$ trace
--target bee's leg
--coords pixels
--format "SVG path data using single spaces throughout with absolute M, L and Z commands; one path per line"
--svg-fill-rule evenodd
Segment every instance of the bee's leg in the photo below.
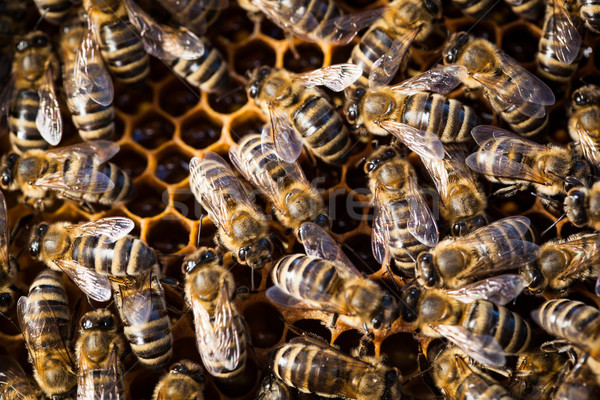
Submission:
M 299 59 L 301 57 L 300 56 L 295 46 L 294 41 L 294 36 L 288 32 L 286 32 L 285 35 L 289 43 L 289 47 L 295 59 Z
M 83 210 L 92 214 L 96 214 L 96 212 L 93 206 L 87 201 L 82 201 L 81 203 L 80 201 L 80 206 Z
M 510 197 L 514 195 L 521 189 L 521 185 L 510 185 L 512 186 L 505 187 L 500 189 L 493 193 L 493 196 L 504 198 Z

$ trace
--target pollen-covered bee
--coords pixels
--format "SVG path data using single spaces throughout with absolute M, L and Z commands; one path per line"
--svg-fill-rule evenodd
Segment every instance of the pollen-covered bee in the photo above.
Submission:
M 374 211 L 372 235 L 372 248 L 375 259 L 380 263 L 387 264 L 391 256 L 395 261 L 396 266 L 409 275 L 413 275 L 416 256 L 422 252 L 433 246 L 438 242 L 439 236 L 437 225 L 418 185 L 415 171 L 409 163 L 401 158 L 397 150 L 392 146 L 384 146 L 379 148 L 367 158 L 364 168 L 369 177 L 369 187 L 373 197 Z
M 16 50 L 14 56 L 12 68 L 12 81 L 7 84 L 5 91 L 11 91 L 8 118 L 11 145 L 15 151 L 22 152 L 32 149 L 46 149 L 50 145 L 55 146 L 60 142 L 62 135 L 62 118 L 58 101 L 54 87 L 55 81 L 58 77 L 60 72 L 58 60 L 53 51 L 49 37 L 41 31 L 32 31 L 16 39 Z
M 203 373 L 202 367 L 194 362 L 187 360 L 183 360 L 171 366 L 168 373 L 163 376 L 158 383 L 154 391 L 153 400 L 204 400 L 203 392 L 205 379 Z
M 4 154 L 0 163 L 0 185 L 2 189 L 12 191 L 19 190 L 23 193 L 25 203 L 35 208 L 42 209 L 53 202 L 55 197 L 89 203 L 95 203 L 112 206 L 117 203 L 129 199 L 134 193 L 133 183 L 127 174 L 116 165 L 107 161 L 119 151 L 119 145 L 113 142 L 105 141 L 95 141 L 49 150 L 30 150 L 20 155 L 16 153 Z
M 43 392 L 49 397 L 56 398 L 69 395 L 77 383 L 76 369 L 70 353 L 69 340 L 70 314 L 67 302 L 67 296 L 59 274 L 50 270 L 44 270 L 37 277 L 30 288 L 28 297 L 23 296 L 19 299 L 17 307 L 19 321 L 29 355 L 29 360 L 33 367 L 35 378 Z
M 81 318 L 79 339 L 76 344 L 76 352 L 78 360 L 77 400 L 112 399 L 125 398 L 123 389 L 122 368 L 120 360 L 125 350 L 125 343 L 117 331 L 116 320 L 109 310 L 102 309 L 88 312 Z
M 339 315 L 354 317 L 367 331 L 371 328 L 380 329 L 388 329 L 400 313 L 394 298 L 377 284 L 361 274 L 344 254 L 337 243 L 324 230 L 314 223 L 304 223 L 300 229 L 299 235 L 308 256 L 297 254 L 285 256 L 276 263 L 271 274 L 274 285 L 267 290 L 267 296 L 272 302 L 284 306 L 319 310 Z
M 246 348 L 246 333 L 244 321 L 231 300 L 235 287 L 233 275 L 222 266 L 222 255 L 211 249 L 202 247 L 198 249 L 184 260 L 183 269 L 185 276 L 185 293 L 187 302 L 191 305 L 194 317 L 194 324 L 196 335 L 196 344 L 206 370 L 212 375 L 218 378 L 233 378 L 243 372 L 247 357 Z
M 473 37 L 464 32 L 459 32 L 452 35 L 444 51 L 443 64 L 456 64 L 466 67 L 468 74 L 462 75 L 463 82 L 469 89 L 482 89 L 489 103 L 516 132 L 523 136 L 532 136 L 540 132 L 546 127 L 548 120 L 545 107 L 554 104 L 555 98 L 550 88 L 539 79 L 521 66 L 518 62 L 507 55 L 486 39 Z
M 534 400 L 538 399 L 543 400 L 555 399 L 554 395 L 557 388 L 557 382 L 561 382 L 572 366 L 566 353 L 556 352 L 548 352 L 537 350 L 532 350 L 519 355 L 516 367 L 511 374 L 511 380 L 509 388 L 511 393 L 514 397 L 519 399 Z
M 8 211 L 4 195 L 0 190 L 0 312 L 6 313 L 11 306 L 15 303 L 15 294 L 18 289 L 14 284 L 17 276 L 18 266 L 16 258 L 9 253 L 8 220 Z
M 269 366 L 277 378 L 281 379 L 285 384 L 294 387 L 304 393 L 312 393 L 327 397 L 340 397 L 359 400 L 389 400 L 401 398 L 399 377 L 401 377 L 398 369 L 385 366 L 381 360 L 369 357 L 355 358 L 348 355 L 320 340 L 307 336 L 300 336 L 276 347 L 269 354 Z
M 218 233 L 215 238 L 217 244 L 221 245 L 231 252 L 235 261 L 247 265 L 253 269 L 262 267 L 270 260 L 274 247 L 273 239 L 268 236 L 268 227 L 265 215 L 250 200 L 245 188 L 226 162 L 217 153 L 205 152 L 203 160 L 195 157 L 190 162 L 190 187 L 196 199 L 208 213 L 211 219 L 218 227 Z
M 539 246 L 531 242 L 530 220 L 526 217 L 518 216 L 505 218 L 478 229 L 465 236 L 453 239 L 449 238 L 442 241 L 429 251 L 421 253 L 417 258 L 416 269 L 416 275 L 419 283 L 427 287 L 458 288 L 485 276 L 493 275 L 506 270 L 515 269 L 522 265 L 535 261 L 540 251 Z
M 450 227 L 450 231 L 453 236 L 463 236 L 487 224 L 488 220 L 485 210 L 487 206 L 487 196 L 481 185 L 470 169 L 465 165 L 466 152 L 465 146 L 449 144 L 445 146 L 447 156 L 442 160 L 431 157 L 422 157 L 421 160 L 432 178 L 442 201 L 440 205 L 441 216 Z
M 112 105 L 114 90 L 111 78 L 102 58 L 92 32 L 81 14 L 77 13 L 61 26 L 60 49 L 59 54 L 63 64 L 62 76 L 67 100 L 67 105 L 72 115 L 73 122 L 83 140 L 109 140 L 113 138 L 114 130 L 114 109 Z
M 569 134 L 574 141 L 578 142 L 581 149 L 581 153 L 594 169 L 596 173 L 600 172 L 600 89 L 598 86 L 589 84 L 575 90 L 572 94 L 569 106 L 569 123 L 568 121 Z
M 26 375 L 22 368 L 15 359 L 6 356 L 0 356 L 0 397 L 4 400 L 39 400 L 43 395 L 32 379 Z
M 261 145 L 261 136 L 257 134 L 246 136 L 240 140 L 239 144 L 232 146 L 229 151 L 230 158 L 235 166 L 247 180 L 266 194 L 274 206 L 274 211 L 279 221 L 292 232 L 297 233 L 301 225 L 305 222 L 314 222 L 324 227 L 329 228 L 329 219 L 320 194 L 316 188 L 312 187 L 306 178 L 298 162 L 288 163 L 278 158 L 271 144 Z
M 527 349 L 531 343 L 532 333 L 528 323 L 517 314 L 510 311 L 503 306 L 514 299 L 525 287 L 525 280 L 517 275 L 502 275 L 477 282 L 452 290 L 421 288 L 413 285 L 404 290 L 402 295 L 403 301 L 402 318 L 407 322 L 417 321 L 424 335 L 432 337 L 445 337 L 457 346 L 473 359 L 483 364 L 493 366 L 503 366 L 505 362 L 505 355 L 519 354 Z
M 361 68 L 352 64 L 338 64 L 301 74 L 295 74 L 288 71 L 264 66 L 256 69 L 252 72 L 247 87 L 248 96 L 270 117 L 271 128 L 263 136 L 263 143 L 273 142 L 277 156 L 287 162 L 294 162 L 300 154 L 304 143 L 317 157 L 328 163 L 343 164 L 348 158 L 351 146 L 350 135 L 340 116 L 321 91 L 313 86 L 323 85 L 334 91 L 341 91 L 363 74 Z
M 93 40 L 98 45 L 104 60 L 110 72 L 117 80 L 127 84 L 134 84 L 143 82 L 149 72 L 149 57 L 145 50 L 137 29 L 133 26 L 128 17 L 128 12 L 124 0 L 83 0 L 83 6 L 88 15 L 88 26 L 90 30 L 90 35 L 83 35 L 87 39 Z

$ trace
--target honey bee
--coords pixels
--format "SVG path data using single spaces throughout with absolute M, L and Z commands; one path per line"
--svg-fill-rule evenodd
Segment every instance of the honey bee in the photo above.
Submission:
M 503 366 L 505 362 L 505 355 L 519 354 L 527 349 L 531 343 L 532 333 L 528 323 L 517 314 L 510 311 L 503 306 L 517 296 L 525 286 L 525 280 L 517 275 L 502 275 L 477 282 L 452 290 L 421 288 L 413 285 L 404 290 L 402 316 L 405 322 L 416 321 L 424 335 L 432 337 L 444 337 L 456 345 L 470 357 L 482 364 L 492 366 Z
M 116 79 L 126 84 L 135 84 L 143 82 L 149 73 L 149 57 L 140 38 L 139 34 L 128 18 L 128 13 L 124 0 L 83 0 L 83 6 L 88 15 L 88 26 L 91 31 L 91 35 L 84 35 L 84 38 L 92 38 L 98 44 L 103 58 L 109 70 Z
M 483 89 L 485 96 L 491 105 L 511 127 L 514 131 L 523 136 L 532 136 L 543 130 L 546 126 L 548 121 L 545 106 L 554 104 L 555 98 L 549 87 L 486 39 L 473 37 L 464 32 L 456 32 L 451 38 L 444 51 L 443 64 L 457 64 L 466 67 L 468 74 L 463 75 L 463 83 L 470 89 Z
M 247 357 L 246 348 L 246 333 L 244 321 L 231 301 L 231 297 L 235 288 L 235 283 L 232 274 L 222 266 L 222 255 L 210 249 L 203 247 L 197 250 L 184 260 L 182 271 L 185 275 L 185 293 L 187 302 L 191 305 L 193 313 L 197 347 L 206 370 L 212 375 L 218 378 L 232 378 L 239 375 L 243 371 Z
M 584 157 L 589 162 L 596 172 L 600 172 L 600 130 L 597 122 L 600 117 L 600 87 L 593 85 L 587 85 L 578 89 L 572 93 L 569 109 L 570 115 L 568 125 L 570 135 L 573 140 L 578 142 Z
M 261 268 L 271 259 L 271 255 L 274 249 L 274 240 L 268 236 L 268 227 L 265 215 L 252 203 L 247 194 L 246 189 L 238 179 L 226 162 L 217 153 L 205 152 L 203 160 L 195 157 L 190 162 L 190 187 L 196 199 L 208 213 L 213 222 L 218 226 L 218 232 L 215 240 L 229 251 L 236 262 L 250 266 L 252 269 Z
M 189 360 L 182 360 L 171 366 L 169 372 L 162 377 L 158 383 L 154 391 L 153 400 L 204 400 L 203 392 L 205 380 L 201 366 Z
M 36 400 L 40 399 L 42 395 L 39 389 L 30 377 L 27 376 L 19 364 L 14 359 L 7 356 L 0 356 L 0 398 L 7 400 Z
M 320 194 L 317 189 L 311 186 L 297 162 L 291 163 L 280 160 L 276 155 L 275 150 L 270 144 L 262 145 L 260 134 L 246 136 L 240 140 L 239 144 L 232 146 L 229 151 L 230 159 L 243 176 L 255 186 L 267 194 L 274 207 L 274 211 L 279 221 L 292 232 L 297 233 L 301 225 L 305 222 L 314 222 L 324 227 L 329 227 L 329 219 Z
M 600 397 L 600 387 L 598 374 L 597 363 L 593 360 L 582 356 L 578 363 L 566 377 L 560 383 L 552 400 L 592 399 Z
M 401 158 L 397 150 L 391 146 L 384 146 L 379 148 L 367 158 L 364 168 L 369 177 L 369 186 L 373 197 L 374 211 L 372 235 L 372 248 L 375 259 L 380 263 L 386 264 L 392 256 L 397 266 L 411 276 L 414 272 L 415 257 L 422 252 L 433 246 L 438 242 L 439 236 L 437 225 L 418 185 L 415 171 L 409 163 Z
M 475 171 L 483 175 L 491 182 L 511 185 L 496 191 L 497 195 L 509 196 L 521 190 L 526 190 L 530 185 L 534 187 L 537 193 L 547 196 L 565 195 L 565 177 L 585 175 L 583 168 L 576 163 L 571 154 L 567 149 L 552 145 L 544 146 L 518 136 L 508 131 L 496 127 L 485 125 L 479 125 L 472 130 L 472 134 L 479 147 L 477 152 L 467 157 L 466 164 Z
M 540 17 L 543 11 L 544 2 L 540 0 L 505 0 L 505 3 L 511 8 L 514 13 L 523 18 L 532 21 L 537 21 Z M 460 9 L 465 14 L 477 18 L 483 18 L 495 7 L 498 2 L 487 0 L 452 0 L 452 3 Z
M 303 142 L 318 157 L 328 163 L 343 164 L 348 159 L 351 143 L 348 131 L 339 115 L 321 91 L 312 86 L 323 85 L 335 91 L 341 91 L 358 78 L 362 72 L 360 67 L 350 64 L 340 64 L 322 68 L 305 74 L 294 74 L 288 71 L 264 66 L 256 69 L 252 72 L 247 88 L 248 96 L 270 117 L 271 127 L 263 137 L 263 143 L 273 142 L 277 156 L 285 162 L 294 162 L 301 153 Z
M 586 27 L 595 33 L 600 33 L 600 20 L 598 6 L 595 0 L 577 0 L 580 7 L 580 17 L 584 20 Z
M 69 337 L 70 316 L 66 293 L 59 274 L 50 270 L 44 270 L 37 277 L 30 288 L 28 297 L 23 296 L 18 300 L 17 311 L 19 321 L 29 355 L 29 361 L 33 366 L 35 379 L 46 396 L 53 398 L 61 398 L 61 396 L 68 396 L 77 384 L 76 370 L 71 356 L 68 343 Z
M 18 38 L 12 66 L 13 75 L 5 90 L 11 90 L 8 118 L 11 144 L 15 151 L 22 152 L 32 149 L 48 149 L 48 144 L 55 146 L 60 142 L 62 135 L 62 118 L 58 101 L 54 87 L 54 81 L 58 76 L 60 70 L 58 60 L 54 53 L 48 36 L 40 31 L 32 31 Z
M 419 254 L 416 264 L 416 275 L 419 283 L 429 288 L 433 287 L 454 289 L 465 285 L 485 276 L 489 276 L 505 270 L 514 269 L 536 260 L 540 252 L 539 246 L 531 242 L 530 221 L 527 217 L 518 216 L 505 218 L 478 229 L 463 237 L 445 239 L 430 250 Z
M 114 399 L 125 398 L 122 383 L 122 367 L 120 361 L 125 349 L 125 343 L 117 331 L 116 321 L 110 311 L 102 309 L 86 313 L 81 319 L 80 335 L 76 345 L 76 352 L 79 366 L 78 379 L 77 398 L 81 400 L 108 399 Z
M 294 387 L 304 393 L 312 393 L 327 397 L 341 397 L 360 400 L 389 400 L 401 398 L 399 384 L 400 374 L 397 369 L 385 366 L 381 360 L 369 357 L 363 357 L 359 359 L 349 356 L 321 341 L 307 336 L 300 336 L 276 347 L 269 353 L 269 366 L 276 377 L 280 379 L 287 385 Z
M 432 373 L 433 380 L 442 393 L 449 398 L 458 400 L 477 399 L 488 400 L 492 399 L 497 400 L 508 400 L 512 399 L 506 389 L 482 371 L 475 365 L 467 359 L 466 355 L 458 348 L 454 347 L 447 347 L 435 358 Z
M 81 15 L 77 14 L 65 22 L 61 27 L 60 50 L 59 54 L 63 64 L 63 82 L 67 98 L 67 104 L 75 126 L 84 140 L 109 140 L 113 138 L 114 132 L 114 110 L 112 103 L 114 96 L 114 91 L 112 80 L 101 56 L 97 45 L 90 30 Z
M 207 27 L 214 23 L 222 10 L 228 7 L 229 3 L 227 0 L 188 0 L 184 1 L 174 0 L 161 1 L 161 6 L 168 11 L 175 20 L 181 25 L 186 27 L 199 36 L 207 32 Z
M 387 330 L 399 315 L 398 306 L 394 298 L 374 282 L 363 276 L 343 253 L 335 240 L 316 224 L 307 222 L 301 226 L 299 235 L 308 256 L 297 254 L 285 256 L 276 263 L 271 272 L 274 285 L 267 290 L 267 297 L 273 302 L 279 305 L 318 310 L 357 318 L 367 331 L 371 328 Z
M 167 312 L 167 307 L 162 286 L 155 274 L 150 280 L 138 278 L 139 282 L 132 284 L 126 284 L 112 283 L 116 307 L 123 322 L 125 335 L 130 343 L 132 350 L 142 365 L 148 368 L 157 370 L 165 367 L 172 355 L 172 338 L 170 321 Z
M 421 157 L 423 163 L 433 180 L 442 201 L 440 205 L 440 211 L 443 219 L 447 221 L 450 226 L 450 231 L 453 236 L 463 236 L 487 224 L 488 220 L 485 210 L 487 206 L 487 198 L 484 190 L 469 168 L 465 165 L 465 146 L 457 145 L 448 145 L 444 147 L 448 156 L 441 160 L 431 157 Z
M 133 196 L 134 190 L 133 183 L 127 174 L 114 164 L 106 161 L 113 157 L 119 150 L 119 145 L 109 141 L 94 141 L 45 151 L 37 149 L 28 151 L 20 155 L 16 153 L 4 154 L 0 162 L 0 185 L 2 189 L 11 191 L 20 190 L 24 196 L 25 203 L 38 209 L 42 209 L 51 203 L 55 197 L 74 200 L 84 203 L 95 203 L 112 206 Z
M 60 25 L 65 19 L 75 4 L 73 0 L 34 0 L 36 6 L 39 12 L 43 17 L 47 21 L 55 25 Z
M 52 269 L 65 272 L 87 296 L 97 301 L 108 301 L 111 296 L 111 281 L 131 285 L 145 281 L 158 262 L 153 250 L 139 240 L 127 234 L 133 229 L 134 223 L 130 219 L 121 217 L 109 217 L 79 224 L 71 224 L 66 222 L 42 223 L 33 229 L 29 242 L 29 253 L 35 258 L 43 262 Z M 125 315 L 134 315 L 135 308 L 125 310 Z M 124 305 L 138 303 L 123 301 Z
M 532 400 L 539 399 L 545 400 L 554 399 L 557 382 L 562 382 L 565 374 L 569 371 L 572 366 L 566 353 L 538 351 L 528 351 L 519 356 L 515 369 L 511 376 L 510 390 L 515 398 Z
M 284 384 L 281 380 L 276 378 L 273 374 L 269 374 L 263 378 L 256 400 L 293 400 L 295 399 L 294 395 L 289 387 Z
M 15 258 L 9 252 L 8 221 L 8 212 L 5 197 L 0 190 L 0 312 L 6 313 L 11 306 L 15 303 L 15 292 L 19 290 L 14 284 L 19 267 Z
M 576 227 L 589 227 L 595 230 L 600 229 L 600 213 L 599 209 L 600 205 L 600 182 L 595 182 L 590 188 L 582 186 L 575 187 L 570 190 L 564 200 L 564 211 L 569 221 Z

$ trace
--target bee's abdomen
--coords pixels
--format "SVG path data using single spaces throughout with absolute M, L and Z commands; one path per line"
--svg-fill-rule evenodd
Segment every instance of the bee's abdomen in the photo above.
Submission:
M 45 20 L 55 25 L 58 25 L 62 23 L 70 11 L 74 4 L 72 0 L 46 0 L 42 1 L 38 1 L 37 4 L 43 3 L 39 9 Z
M 109 69 L 116 79 L 125 83 L 130 84 L 142 82 L 149 72 L 149 57 L 144 48 L 135 28 L 128 20 L 125 15 L 125 18 L 103 24 L 100 28 L 100 38 L 101 36 L 100 48 L 104 59 Z
M 387 31 L 378 27 L 368 31 L 365 35 L 364 35 L 359 43 L 353 48 L 351 56 L 348 62 L 358 65 L 363 69 L 363 75 L 349 88 L 356 88 L 357 86 L 368 87 L 368 77 L 371 71 L 373 64 L 389 50 L 395 38 Z
M 63 173 L 68 186 L 77 185 L 77 181 L 69 183 L 69 181 L 78 177 L 80 171 L 87 170 L 92 170 L 89 184 L 90 190 L 86 194 L 78 191 L 64 190 L 61 194 L 65 197 L 77 200 L 81 200 L 93 203 L 98 203 L 104 205 L 112 205 L 130 199 L 134 193 L 134 186 L 130 178 L 126 173 L 113 163 L 107 162 L 100 165 L 96 165 L 91 157 L 83 158 L 79 157 L 66 160 L 63 165 Z M 114 185 L 113 189 L 98 193 L 91 192 L 99 187 L 93 183 L 95 182 L 99 184 L 101 181 L 96 174 L 102 174 L 110 178 Z M 84 174 L 90 174 L 89 171 Z
M 32 149 L 46 149 L 50 146 L 41 136 L 36 125 L 36 119 L 39 107 L 39 96 L 36 90 L 25 89 L 18 92 L 10 105 L 9 116 L 9 126 L 11 143 L 14 149 L 23 152 Z
M 548 121 L 548 113 L 542 118 L 531 117 L 526 115 L 521 112 L 522 107 L 504 106 L 495 99 L 488 95 L 487 97 L 494 109 L 501 114 L 502 118 L 509 124 L 512 130 L 522 136 L 527 137 L 535 136 L 536 135 L 546 128 Z M 513 82 L 509 83 L 515 86 L 513 90 L 518 90 Z M 531 107 L 531 103 L 525 103 L 524 105 Z M 539 108 L 543 108 L 543 105 L 535 105 Z
M 193 60 L 177 59 L 170 64 L 175 73 L 185 79 L 190 84 L 207 92 L 220 92 L 225 90 L 229 87 L 230 81 L 228 66 L 221 53 L 206 40 L 203 40 L 205 51 L 203 55 L 198 58 Z
M 427 250 L 429 248 L 420 242 L 412 235 L 408 229 L 408 220 L 410 217 L 410 213 L 406 199 L 404 197 L 392 200 L 388 204 L 388 209 L 390 212 L 393 225 L 390 231 L 389 250 L 396 263 L 397 267 L 402 269 L 406 273 L 412 276 L 414 273 L 415 260 L 420 253 Z
M 520 16 L 525 19 L 533 21 L 538 19 L 543 11 L 544 2 L 540 0 L 506 0 L 507 4 L 510 6 L 514 13 Z
M 234 315 L 232 323 L 236 324 L 236 331 L 240 334 L 236 340 L 229 340 L 228 342 L 230 349 L 237 347 L 240 351 L 237 366 L 234 370 L 228 370 L 223 364 L 222 360 L 218 357 L 214 358 L 202 357 L 202 362 L 206 365 L 212 366 L 210 369 L 212 375 L 218 378 L 231 379 L 237 376 L 243 372 L 247 356 L 246 349 L 246 337 L 243 333 L 246 331 L 243 319 L 238 315 Z M 217 324 L 211 316 L 211 324 Z M 226 353 L 230 353 L 235 352 L 232 350 L 227 350 Z M 216 371 L 223 371 L 221 372 L 214 372 Z
M 579 0 L 578 2 L 580 5 L 580 14 L 581 18 L 585 21 L 586 26 L 591 30 L 597 33 L 600 33 L 600 0 Z
M 490 10 L 494 6 L 495 2 L 494 0 L 453 0 L 453 4 L 462 10 L 462 12 L 470 16 L 477 18 L 482 16 Z
M 30 287 L 28 296 L 30 311 L 34 313 L 38 312 L 43 315 L 42 319 L 54 319 L 60 330 L 60 334 L 63 340 L 67 341 L 69 338 L 70 318 L 70 314 L 67 302 L 67 296 L 59 273 L 49 269 L 46 269 L 39 274 Z M 40 324 L 44 323 L 40 321 Z M 60 340 L 60 338 L 55 339 Z

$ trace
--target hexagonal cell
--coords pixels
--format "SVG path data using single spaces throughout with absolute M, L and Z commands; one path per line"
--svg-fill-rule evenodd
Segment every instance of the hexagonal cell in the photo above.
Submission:
M 199 220 L 201 216 L 206 216 L 206 212 L 204 211 L 202 207 L 196 200 L 190 189 L 187 187 L 183 189 L 177 189 L 174 194 L 173 201 L 173 207 L 184 217 L 195 221 Z M 207 230 L 209 224 L 206 224 Z
M 338 46 L 332 49 L 331 56 L 331 64 L 337 64 L 344 63 L 348 62 L 349 58 L 350 58 L 353 47 L 349 45 L 347 46 Z
M 246 72 L 263 65 L 274 66 L 276 58 L 274 51 L 270 46 L 263 42 L 255 39 L 254 41 L 250 42 L 236 51 L 234 58 L 234 68 L 237 73 L 243 76 L 246 75 Z
M 293 325 L 299 329 L 299 333 L 310 333 L 322 339 L 328 343 L 330 343 L 332 338 L 331 332 L 328 327 L 324 326 L 322 322 L 318 320 L 310 319 L 303 319 L 295 322 Z M 288 342 L 294 337 L 299 336 L 299 335 L 291 329 L 287 331 L 286 340 Z
M 146 148 L 153 149 L 172 139 L 175 128 L 175 126 L 166 118 L 157 113 L 148 113 L 138 120 L 134 125 L 132 135 L 133 140 Z
M 284 55 L 284 68 L 296 73 L 311 71 L 322 67 L 324 57 L 320 47 L 314 44 L 308 43 L 297 44 L 296 49 L 298 56 L 296 56 L 292 50 L 288 49 Z
M 383 342 L 382 341 L 380 352 L 386 355 L 389 364 L 398 368 L 403 375 L 409 375 L 418 369 L 417 357 L 419 346 L 412 334 L 406 333 L 398 333 L 387 337 Z
M 248 19 L 247 13 L 245 10 L 237 8 L 234 9 L 230 8 L 227 11 L 227 17 L 219 19 L 218 23 L 214 24 L 209 28 L 212 35 L 221 37 L 234 43 L 238 43 L 243 41 L 252 34 L 254 26 L 253 22 Z
M 117 165 L 121 168 L 132 178 L 141 175 L 147 167 L 147 159 L 145 155 L 139 153 L 135 148 L 128 146 L 121 147 L 119 153 L 110 161 Z
M 495 32 L 494 25 L 487 21 L 483 20 L 478 23 L 473 25 L 471 21 L 465 21 L 465 23 L 458 26 L 456 31 L 468 31 L 472 35 L 478 38 L 482 38 L 487 40 L 492 43 L 496 44 L 496 36 Z M 446 11 L 444 7 L 444 12 Z
M 268 19 L 264 17 L 260 23 L 260 31 L 265 35 L 273 38 L 277 40 L 282 40 L 286 38 L 285 34 L 283 30 Z
M 168 203 L 168 192 L 164 189 L 157 188 L 156 185 L 151 185 L 143 181 L 136 185 L 136 196 L 125 205 L 134 214 L 143 218 L 151 217 L 160 214 L 165 209 Z
M 261 130 L 265 122 L 259 115 L 252 113 L 253 114 L 247 113 L 237 118 L 232 122 L 230 130 L 230 134 L 233 140 L 237 142 L 246 135 L 251 134 L 261 133 Z
M 141 87 L 137 88 L 133 88 L 129 87 L 125 88 L 115 83 L 115 95 L 113 104 L 120 110 L 128 114 L 137 114 L 151 107 L 151 103 L 153 98 L 153 93 L 152 89 L 149 85 L 145 84 Z
M 138 375 L 131 383 L 130 388 L 131 393 L 135 393 L 137 398 L 144 399 L 142 398 L 148 399 L 152 398 L 153 392 L 156 385 L 161 377 L 161 373 L 155 372 L 150 370 L 146 370 L 143 374 Z
M 188 84 L 183 78 L 178 77 L 174 79 L 162 88 L 160 92 L 159 103 L 162 110 L 173 116 L 179 116 L 184 114 L 196 105 L 200 100 L 199 90 L 196 88 Z
M 189 165 L 190 157 L 174 146 L 161 151 L 161 152 L 157 157 L 157 162 L 155 174 L 156 177 L 166 183 L 171 184 L 177 183 L 185 179 L 189 174 Z
M 532 62 L 536 60 L 536 56 L 538 49 L 539 35 L 521 24 L 505 31 L 502 37 L 502 48 L 506 53 L 518 61 L 522 63 Z
M 190 235 L 189 228 L 180 222 L 178 221 L 178 217 L 170 215 L 172 216 L 165 216 L 155 223 L 152 224 L 147 237 L 147 241 L 150 246 L 159 252 L 166 254 L 172 254 L 182 249 L 188 245 Z
M 334 342 L 334 345 L 338 346 L 340 350 L 347 354 L 351 354 L 353 350 L 357 349 L 361 345 L 361 341 L 364 337 L 364 333 L 360 332 L 356 329 L 352 329 L 343 332 L 338 336 Z M 374 355 L 374 347 L 373 342 L 367 341 L 367 355 Z
M 244 85 L 239 81 L 232 79 L 231 82 L 230 87 L 235 89 L 229 89 L 224 93 L 210 93 L 208 96 L 209 106 L 215 111 L 224 114 L 228 114 L 233 113 L 241 108 L 248 101 Z
M 248 326 L 252 343 L 255 346 L 261 348 L 268 348 L 273 346 L 278 343 L 282 336 L 284 328 L 283 317 L 274 307 L 267 303 L 261 302 L 250 305 L 244 312 L 244 318 Z
M 158 58 L 154 57 L 150 57 L 150 70 L 149 79 L 155 82 L 158 82 L 166 78 L 171 75 L 171 70 L 166 63 Z
M 314 179 L 314 187 L 326 189 L 334 186 L 341 181 L 341 167 L 328 164 L 316 158 L 316 165 L 313 161 L 312 155 L 310 156 L 302 156 L 300 159 L 301 166 L 309 182 L 313 183 Z
M 180 134 L 183 141 L 190 146 L 196 149 L 200 149 L 205 148 L 219 140 L 221 133 L 222 127 L 220 123 L 210 118 L 203 112 L 198 112 L 182 121 Z
M 367 274 L 371 274 L 379 270 L 381 266 L 374 258 L 371 247 L 371 238 L 369 235 L 359 234 L 345 240 L 343 248 L 345 253 L 359 270 Z
M 329 199 L 328 203 L 329 217 L 332 222 L 332 231 L 339 234 L 354 230 L 360 223 L 360 222 L 364 217 L 363 212 L 363 208 L 369 205 L 367 202 L 357 200 L 350 194 L 343 189 L 340 188 L 329 192 Z

